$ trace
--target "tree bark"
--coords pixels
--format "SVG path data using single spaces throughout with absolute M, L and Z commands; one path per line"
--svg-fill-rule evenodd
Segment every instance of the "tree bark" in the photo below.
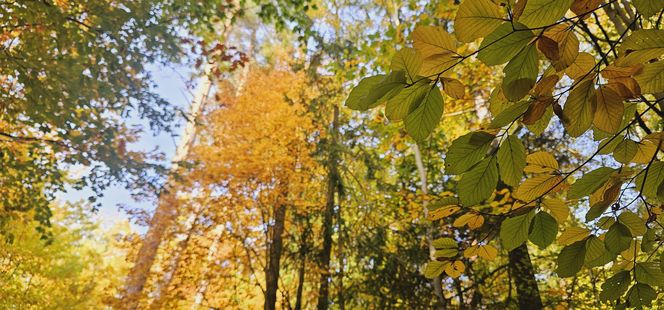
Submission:
M 283 233 L 285 225 L 286 209 L 285 205 L 278 204 L 274 206 L 274 222 L 268 227 L 270 239 L 268 246 L 268 261 L 266 265 L 265 275 L 266 281 L 265 301 L 264 308 L 266 310 L 276 310 L 276 307 L 278 284 L 280 269 L 280 262 L 283 245 Z
M 329 275 L 330 266 L 332 243 L 334 209 L 335 205 L 335 194 L 337 191 L 338 181 L 336 142 L 336 136 L 338 128 L 338 124 L 339 110 L 336 104 L 333 108 L 333 119 L 330 134 L 330 142 L 328 145 L 328 167 L 326 205 L 323 217 L 323 246 L 320 257 L 320 264 L 322 272 L 320 277 L 317 309 L 322 310 L 328 309 L 329 303 L 329 287 L 330 273 Z
M 428 195 L 428 190 L 427 173 L 423 163 L 421 153 L 418 145 L 414 143 L 413 150 L 415 155 L 416 165 L 418 169 L 420 180 L 420 188 L 423 195 Z M 445 309 L 447 305 L 447 300 L 443 297 L 441 277 L 437 276 L 431 280 L 435 295 L 438 302 L 436 306 L 437 309 Z M 432 244 L 433 238 L 433 230 L 430 225 L 427 225 L 425 232 L 425 236 L 429 249 L 430 259 L 433 260 L 434 258 L 435 249 Z M 425 199 L 423 205 L 423 215 L 425 219 L 428 217 L 427 201 Z
M 516 287 L 518 303 L 520 309 L 537 310 L 544 308 L 541 300 L 536 278 L 535 277 L 535 271 L 530 259 L 526 243 L 522 245 L 509 252 L 509 267 Z
M 309 236 L 310 229 L 308 219 L 305 219 L 306 223 L 301 236 L 301 240 L 299 252 L 300 260 L 300 264 L 298 272 L 298 281 L 296 297 L 295 310 L 302 310 L 302 298 L 305 278 L 306 264 L 306 256 L 309 249 L 307 240 Z

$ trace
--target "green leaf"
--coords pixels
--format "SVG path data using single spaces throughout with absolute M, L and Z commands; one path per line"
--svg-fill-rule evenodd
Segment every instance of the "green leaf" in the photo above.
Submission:
M 384 77 L 384 79 L 382 80 L 370 90 L 366 97 L 366 104 L 369 104 L 369 108 L 370 108 L 385 102 L 397 95 L 400 91 L 404 89 L 406 85 L 405 75 L 403 71 L 395 71 Z
M 454 22 L 455 34 L 458 40 L 462 42 L 471 42 L 476 39 L 484 37 L 496 29 L 504 20 L 500 11 L 500 7 L 491 0 L 464 0 L 459 6 Z
M 568 199 L 578 199 L 590 195 L 605 184 L 613 173 L 617 170 L 612 168 L 606 167 L 602 167 L 585 174 L 571 186 L 568 192 Z
M 424 276 L 429 279 L 432 279 L 440 275 L 444 270 L 446 266 L 450 264 L 448 261 L 430 261 L 426 266 L 424 272 Z
M 586 240 L 586 251 L 584 261 L 584 265 L 590 268 L 595 267 L 603 266 L 614 260 L 618 256 L 615 254 L 613 254 L 606 250 L 604 242 L 600 239 L 594 236 L 592 236 Z
M 523 175 L 523 170 L 526 165 L 526 151 L 520 139 L 515 135 L 510 135 L 501 145 L 497 153 L 498 164 L 499 168 L 500 176 L 504 183 L 516 187 L 519 183 Z
M 533 124 L 529 125 L 527 125 L 527 128 L 536 136 L 541 136 L 547 128 L 549 125 L 550 121 L 553 116 L 553 108 L 550 106 L 546 108 L 546 110 L 543 116 Z
M 664 1 L 658 0 L 632 0 L 633 5 L 636 7 L 638 13 L 640 13 L 643 17 L 647 18 L 652 16 L 664 9 Z
M 605 236 L 605 244 L 607 249 L 612 253 L 617 254 L 629 248 L 632 240 L 629 229 L 624 225 L 620 223 L 616 222 L 609 229 Z
M 584 264 L 586 248 L 585 244 L 587 240 L 581 240 L 583 241 L 578 241 L 570 245 L 563 248 L 558 257 L 557 262 L 558 268 L 557 266 L 556 272 L 559 277 L 571 277 L 577 274 L 582 268 Z
M 348 97 L 345 104 L 348 108 L 355 110 L 365 111 L 372 107 L 373 103 L 367 100 L 367 96 L 373 89 L 375 87 L 381 83 L 385 77 L 385 75 L 378 75 L 365 78 L 360 81 L 357 86 L 353 88 Z
M 659 61 L 657 62 L 645 64 L 642 72 L 635 76 L 643 94 L 654 94 L 664 92 L 664 61 Z
M 531 44 L 526 47 L 506 65 L 503 71 L 504 73 L 504 77 L 502 86 L 504 94 L 509 100 L 515 101 L 525 97 L 535 84 L 539 70 L 538 65 L 538 54 L 535 44 Z
M 658 59 L 664 52 L 664 29 L 643 29 L 632 32 L 622 43 L 618 49 L 621 57 L 616 60 L 616 64 L 620 66 L 627 66 L 639 63 L 645 63 L 652 59 Z
M 638 307 L 647 306 L 651 304 L 653 300 L 657 297 L 657 294 L 653 288 L 645 284 L 638 283 L 632 286 L 627 294 L 630 307 Z
M 491 143 L 494 139 L 495 135 L 482 131 L 478 131 L 469 133 L 454 140 L 449 148 L 445 158 L 445 162 L 446 172 L 449 174 L 461 174 L 469 169 L 478 162 L 485 157 Z
M 645 171 L 641 173 L 636 177 L 635 181 L 636 189 L 640 191 L 644 196 L 649 197 L 657 197 L 657 189 L 658 185 L 664 182 L 664 162 L 658 161 L 654 161 L 648 170 L 646 175 Z
M 510 251 L 516 248 L 528 240 L 530 224 L 535 214 L 534 210 L 527 213 L 505 219 L 502 223 L 500 229 L 500 236 L 503 247 L 508 251 Z
M 531 224 L 530 229 L 529 237 L 530 241 L 537 245 L 540 249 L 544 249 L 554 241 L 556 236 L 558 232 L 558 224 L 556 220 L 550 215 L 543 211 L 539 211 L 535 216 Z
M 495 157 L 492 156 L 481 161 L 470 170 L 463 174 L 458 184 L 458 194 L 460 199 L 465 206 L 472 206 L 478 204 L 491 196 L 497 185 L 498 181 L 498 170 Z
M 420 105 L 430 88 L 429 81 L 422 81 L 409 87 L 405 88 L 387 102 L 385 110 L 385 113 L 388 119 L 395 121 L 401 120 L 411 113 Z
M 606 280 L 602 285 L 602 291 L 600 294 L 600 301 L 613 301 L 618 299 L 623 296 L 629 287 L 631 281 L 630 276 L 630 272 L 622 270 L 618 272 L 614 275 Z
M 516 56 L 522 49 L 526 47 L 535 35 L 523 25 L 518 23 L 514 23 L 506 22 L 501 25 L 490 34 L 482 41 L 477 58 L 486 64 L 490 66 L 498 65 L 506 63 Z
M 615 160 L 621 163 L 626 164 L 630 163 L 638 151 L 638 144 L 634 141 L 630 139 L 627 139 L 620 142 L 616 147 L 613 152 L 613 156 Z
M 593 79 L 588 79 L 580 82 L 571 90 L 563 109 L 563 122 L 568 133 L 573 137 L 578 137 L 589 129 L 593 121 L 596 107 L 596 95 Z
M 518 21 L 531 28 L 534 28 L 551 25 L 552 24 L 564 16 L 574 0 L 528 0 L 523 12 Z
M 433 87 L 425 96 L 422 102 L 414 111 L 407 115 L 404 121 L 406 131 L 416 140 L 419 141 L 426 139 L 433 131 L 438 123 L 439 123 L 443 114 L 443 98 L 438 87 Z
M 624 135 L 620 135 L 613 139 L 611 137 L 603 139 L 598 146 L 599 154 L 609 154 L 613 152 L 616 148 L 624 139 Z
M 637 282 L 647 284 L 654 287 L 660 286 L 664 286 L 664 273 L 661 271 L 659 263 L 653 262 L 641 262 L 636 264 L 635 269 L 635 277 Z
M 432 241 L 432 246 L 437 249 L 452 249 L 450 248 L 456 249 L 458 248 L 458 244 L 454 239 L 445 237 L 441 237 L 443 238 L 439 238 Z
M 514 121 L 520 117 L 525 113 L 529 106 L 531 102 L 524 100 L 512 104 L 503 110 L 496 116 L 495 116 L 490 125 L 489 128 L 495 129 L 496 128 L 500 128 L 509 124 Z
M 641 250 L 644 252 L 648 253 L 654 250 L 657 243 L 657 239 L 656 230 L 654 229 L 647 229 L 647 230 L 642 239 L 641 246 Z
M 630 211 L 626 211 L 620 214 L 618 218 L 618 222 L 622 223 L 629 229 L 632 236 L 640 236 L 645 234 L 647 228 L 644 220 L 636 214 Z
M 416 50 L 412 48 L 403 48 L 396 53 L 392 60 L 391 67 L 391 71 L 404 71 L 406 79 L 409 84 L 417 80 L 417 76 L 419 73 L 422 66 L 423 61 L 422 57 L 418 54 Z

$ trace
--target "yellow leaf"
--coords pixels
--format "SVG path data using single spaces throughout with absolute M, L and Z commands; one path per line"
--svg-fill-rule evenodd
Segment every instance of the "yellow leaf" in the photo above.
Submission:
M 551 172 L 556 171 L 559 167 L 558 163 L 552 154 L 544 151 L 540 151 L 528 155 L 526 159 L 527 166 L 525 167 L 524 172 L 529 173 L 547 173 Z
M 498 252 L 496 248 L 490 245 L 476 245 L 468 248 L 464 251 L 464 257 L 470 258 L 476 256 L 483 258 L 490 261 L 496 258 Z
M 640 242 L 638 241 L 632 240 L 630 243 L 630 247 L 627 249 L 621 252 L 620 255 L 624 258 L 629 261 L 633 261 L 635 252 L 637 255 L 639 252 L 640 246 Z
M 624 104 L 621 96 L 610 88 L 605 87 L 601 87 L 596 91 L 597 105 L 594 116 L 593 123 L 598 129 L 608 133 L 614 134 L 618 132 L 623 119 L 624 109 Z
M 454 261 L 453 263 L 448 265 L 445 267 L 445 271 L 450 277 L 455 278 L 459 277 L 465 270 L 465 266 L 463 262 L 459 261 Z
M 460 99 L 464 98 L 465 94 L 465 87 L 459 80 L 450 78 L 441 78 L 442 86 L 445 93 L 451 97 L 456 99 Z
M 440 72 L 444 76 L 449 76 L 451 72 L 451 68 L 459 61 L 450 54 L 437 54 L 431 56 L 424 59 L 420 70 L 419 75 L 432 78 L 433 80 Z
M 636 153 L 630 161 L 635 163 L 639 163 L 646 164 L 652 159 L 654 155 L 657 150 L 657 145 L 654 141 L 647 139 L 643 139 L 638 145 Z
M 573 243 L 584 239 L 590 235 L 590 231 L 588 229 L 577 227 L 570 227 L 561 233 L 558 239 L 558 243 L 564 246 L 569 245 Z
M 573 137 L 578 137 L 588 130 L 592 124 L 595 112 L 597 101 L 594 84 L 594 79 L 590 78 L 577 83 L 571 91 L 564 106 L 562 119 L 568 134 Z
M 449 216 L 459 211 L 461 209 L 457 206 L 444 206 L 429 212 L 428 216 L 428 220 L 431 221 L 435 221 Z
M 471 230 L 476 229 L 482 226 L 484 222 L 484 218 L 482 215 L 472 212 L 467 213 L 462 215 L 454 221 L 453 226 L 456 227 L 462 227 L 467 225 Z
M 559 59 L 553 62 L 552 64 L 558 72 L 562 71 L 573 63 L 579 54 L 579 41 L 569 24 L 562 23 L 549 28 L 544 32 L 544 36 L 552 39 L 558 43 Z
M 517 189 L 514 194 L 515 197 L 523 201 L 529 202 L 533 200 L 537 199 L 544 195 L 548 193 L 553 193 L 560 189 L 562 181 L 562 177 L 558 175 L 538 175 L 528 179 L 521 184 Z
M 546 198 L 542 200 L 542 205 L 549 210 L 550 214 L 559 222 L 557 223 L 562 223 L 566 220 L 569 215 L 569 207 L 565 203 L 565 202 L 560 199 L 556 198 Z
M 630 77 L 639 74 L 643 69 L 643 64 L 636 64 L 629 66 L 618 66 L 615 64 L 611 64 L 606 67 L 600 72 L 603 77 L 608 79 L 626 77 Z
M 596 64 L 595 59 L 590 53 L 583 52 L 578 54 L 578 55 L 574 61 L 564 72 L 571 78 L 575 80 L 581 79 L 585 77 L 593 75 L 593 70 Z
M 441 54 L 456 54 L 456 40 L 441 27 L 433 26 L 420 26 L 415 28 L 411 35 L 413 42 L 413 46 L 420 54 L 422 58 L 427 58 L 434 55 Z
M 489 34 L 504 22 L 499 6 L 489 0 L 471 0 L 461 2 L 454 21 L 455 34 L 458 40 L 462 42 L 471 42 L 477 39 L 485 36 Z

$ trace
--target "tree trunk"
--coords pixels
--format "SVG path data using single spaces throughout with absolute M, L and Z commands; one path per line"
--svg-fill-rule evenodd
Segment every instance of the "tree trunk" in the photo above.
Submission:
M 309 250 L 307 239 L 309 238 L 309 233 L 310 231 L 308 219 L 305 218 L 306 223 L 301 236 L 301 240 L 299 253 L 300 259 L 300 266 L 298 272 L 298 281 L 296 297 L 295 310 L 302 310 L 302 298 L 305 278 L 306 264 L 306 255 Z
M 427 173 L 423 163 L 421 153 L 418 145 L 414 143 L 413 149 L 415 154 L 415 158 L 420 178 L 420 187 L 422 194 L 427 195 L 428 191 Z M 437 296 L 438 303 L 436 306 L 437 309 L 445 309 L 447 305 L 447 300 L 443 297 L 441 277 L 438 276 L 432 279 L 432 284 L 436 298 Z M 425 236 L 429 249 L 430 259 L 433 260 L 434 258 L 435 249 L 432 244 L 433 238 L 433 230 L 430 225 L 427 225 L 425 232 Z M 423 213 L 425 220 L 428 216 L 427 201 L 424 199 L 423 206 Z
M 264 308 L 266 310 L 275 310 L 276 306 L 281 254 L 283 245 L 283 233 L 285 225 L 286 210 L 286 206 L 277 204 L 274 208 L 274 221 L 268 228 L 268 234 L 270 238 L 268 246 L 268 261 L 266 265 L 265 275 L 266 281 L 265 301 Z
M 526 243 L 509 252 L 509 265 L 510 271 L 513 277 L 516 288 L 519 307 L 520 309 L 537 310 L 542 309 L 543 305 L 541 300 L 533 266 L 531 262 Z
M 330 142 L 328 145 L 328 167 L 327 186 L 326 205 L 323 217 L 323 246 L 320 258 L 320 264 L 322 272 L 319 284 L 319 291 L 317 309 L 322 310 L 328 309 L 329 301 L 329 287 L 330 273 L 329 275 L 330 266 L 332 243 L 334 209 L 335 205 L 335 194 L 337 191 L 338 181 L 336 142 L 336 136 L 338 128 L 338 124 L 339 110 L 336 104 L 333 108 L 333 119 L 330 134 Z

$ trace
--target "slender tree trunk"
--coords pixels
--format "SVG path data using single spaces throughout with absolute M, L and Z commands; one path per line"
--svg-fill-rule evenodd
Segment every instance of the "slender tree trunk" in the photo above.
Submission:
M 320 277 L 319 290 L 317 309 L 322 310 L 328 309 L 329 301 L 329 296 L 330 264 L 332 244 L 333 224 L 335 201 L 335 193 L 337 192 L 338 178 L 337 164 L 336 143 L 336 138 L 338 127 L 338 122 L 339 110 L 336 104 L 333 108 L 333 119 L 330 134 L 331 141 L 328 145 L 328 165 L 327 188 L 326 205 L 323 217 L 323 246 L 320 258 L 320 264 L 322 272 Z
M 306 264 L 306 255 L 309 250 L 308 241 L 310 231 L 308 219 L 305 218 L 305 226 L 301 235 L 301 240 L 299 252 L 300 260 L 300 266 L 298 272 L 298 281 L 296 297 L 295 310 L 302 310 L 302 298 L 305 278 Z
M 339 208 L 337 215 L 337 220 L 339 229 L 338 238 L 338 249 L 339 269 L 338 300 L 339 310 L 345 310 L 345 299 L 344 288 L 345 266 L 344 238 L 344 232 L 343 225 L 344 223 L 342 218 L 341 209 Z M 342 189 L 338 188 L 339 197 L 342 195 Z
M 519 307 L 520 309 L 537 310 L 544 308 L 541 300 L 533 266 L 531 262 L 526 243 L 509 252 L 509 266 L 516 288 Z
M 427 173 L 423 163 L 421 153 L 418 145 L 414 144 L 413 148 L 416 162 L 420 178 L 420 189 L 424 195 L 428 195 L 428 190 Z M 447 305 L 447 300 L 443 297 L 441 277 L 438 276 L 432 279 L 432 284 L 435 296 L 437 297 L 438 302 L 435 308 L 441 309 L 445 309 Z M 429 249 L 430 259 L 434 259 L 435 248 L 432 243 L 433 239 L 433 230 L 430 225 L 427 225 L 425 232 L 425 236 Z M 424 199 L 423 208 L 423 213 L 425 220 L 428 216 L 427 201 Z
M 270 239 L 268 249 L 268 260 L 265 271 L 266 283 L 265 299 L 264 310 L 275 310 L 276 306 L 281 254 L 283 245 L 283 233 L 285 225 L 286 209 L 286 205 L 276 204 L 274 207 L 274 222 L 268 227 Z

